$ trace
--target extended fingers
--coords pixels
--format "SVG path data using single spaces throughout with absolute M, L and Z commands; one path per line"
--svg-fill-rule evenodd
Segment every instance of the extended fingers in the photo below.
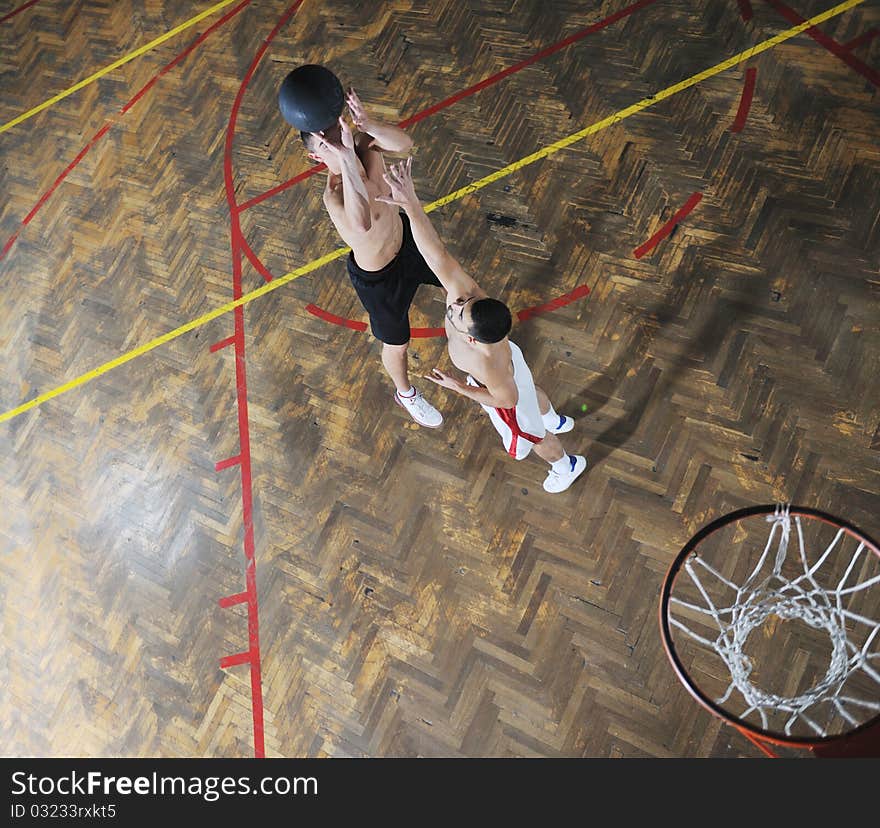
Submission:
M 392 164 L 390 168 L 401 185 L 410 177 L 411 161 L 411 157 L 408 159 L 395 164 Z

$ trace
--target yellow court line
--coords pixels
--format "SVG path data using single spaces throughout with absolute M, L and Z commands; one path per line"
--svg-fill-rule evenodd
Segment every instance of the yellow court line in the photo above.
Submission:
M 222 1 L 173 29 L 95 73 L 66 90 L 8 122 L 0 126 L 0 133 L 4 132 L 88 85 L 119 67 L 159 45 L 235 1 L 236 0 L 222 0 Z
M 575 133 L 427 205 L 424 209 L 429 212 L 480 189 L 513 172 L 563 149 L 580 140 L 612 125 L 669 97 L 798 35 L 805 30 L 861 4 L 865 0 L 848 0 L 812 18 L 679 83 L 669 87 Z M 333 251 L 226 304 L 96 368 L 23 404 L 0 415 L 0 422 L 9 420 L 59 395 L 84 384 L 176 338 L 264 295 L 347 254 L 351 248 L 345 247 Z

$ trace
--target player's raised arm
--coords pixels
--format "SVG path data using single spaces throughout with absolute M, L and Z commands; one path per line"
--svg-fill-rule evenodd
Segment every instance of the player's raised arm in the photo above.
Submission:
M 327 130 L 317 134 L 320 150 L 333 156 L 340 170 L 342 182 L 342 193 L 337 194 L 343 198 L 343 207 L 350 226 L 364 232 L 371 228 L 371 217 L 368 192 L 361 178 L 354 146 L 354 138 L 350 128 L 344 118 L 340 117 L 338 121 L 340 129 L 338 139 L 334 139 Z M 331 204 L 327 202 L 333 188 L 328 185 L 328 189 L 325 193 L 325 202 L 330 210 Z
M 390 197 L 377 197 L 377 200 L 396 205 L 404 209 L 409 218 L 413 237 L 424 259 L 443 285 L 448 294 L 461 297 L 485 294 L 476 283 L 463 269 L 457 260 L 450 254 L 434 228 L 415 192 L 411 172 L 412 157 L 405 161 L 390 166 L 384 178 L 391 189 Z
M 346 102 L 355 125 L 359 131 L 371 137 L 373 148 L 382 151 L 397 153 L 404 153 L 409 152 L 413 145 L 412 138 L 403 130 L 396 126 L 382 122 L 374 118 L 369 114 L 353 88 L 350 88 L 346 96 Z

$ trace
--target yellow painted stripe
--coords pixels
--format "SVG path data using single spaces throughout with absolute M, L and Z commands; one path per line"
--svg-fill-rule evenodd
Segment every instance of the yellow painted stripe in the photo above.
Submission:
M 796 36 L 805 30 L 861 4 L 865 0 L 847 0 L 845 2 L 683 81 L 562 139 L 497 171 L 427 205 L 425 209 L 429 212 L 478 190 L 511 173 L 563 149 L 642 110 Z M 59 395 L 82 385 L 172 340 L 268 293 L 347 254 L 351 249 L 345 246 L 317 259 L 234 300 L 72 380 L 0 415 L 0 422 L 9 420 Z
M 0 126 L 0 133 L 4 132 L 81 89 L 126 63 L 147 52 L 209 16 L 236 1 L 234 0 L 223 0 L 213 6 L 136 50 L 121 58 L 71 87 L 12 120 Z
M 311 272 L 334 260 L 346 255 L 351 248 L 338 249 L 301 267 L 203 315 L 76 378 L 36 397 L 24 404 L 0 415 L 0 422 L 8 420 L 49 400 L 86 383 L 168 342 L 266 294 L 301 276 Z

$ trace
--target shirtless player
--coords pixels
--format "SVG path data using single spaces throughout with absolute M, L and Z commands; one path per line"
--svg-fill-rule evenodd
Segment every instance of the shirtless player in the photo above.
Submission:
M 442 416 L 409 381 L 407 351 L 410 338 L 409 309 L 420 283 L 442 286 L 425 262 L 414 242 L 406 216 L 390 204 L 380 202 L 376 197 L 390 192 L 383 178 L 385 170 L 382 152 L 408 152 L 412 146 L 411 138 L 402 129 L 371 119 L 354 91 L 350 89 L 345 99 L 359 134 L 355 137 L 343 116 L 332 128 L 319 133 L 300 133 L 311 159 L 327 164 L 328 174 L 323 199 L 327 210 L 340 236 L 351 249 L 347 263 L 349 276 L 362 304 L 369 314 L 372 332 L 382 343 L 382 362 L 395 386 L 395 401 L 421 425 L 437 429 L 442 423 Z
M 510 311 L 502 302 L 489 298 L 446 249 L 419 201 L 412 182 L 411 159 L 391 167 L 385 177 L 392 194 L 378 199 L 403 208 L 408 216 L 417 246 L 447 292 L 446 330 L 449 356 L 454 365 L 467 375 L 466 383 L 435 369 L 429 377 L 433 382 L 480 403 L 501 436 L 508 453 L 516 459 L 524 459 L 533 447 L 536 454 L 551 465 L 543 487 L 547 492 L 556 493 L 566 490 L 586 468 L 585 457 L 566 454 L 557 434 L 573 429 L 573 420 L 555 412 L 545 392 L 536 386 L 518 346 L 507 338 L 512 322 Z

